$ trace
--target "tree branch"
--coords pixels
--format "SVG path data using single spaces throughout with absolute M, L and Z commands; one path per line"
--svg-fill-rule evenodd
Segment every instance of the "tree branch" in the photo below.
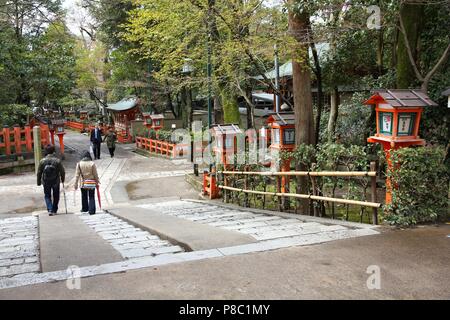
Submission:
M 425 80 L 419 71 L 412 55 L 412 51 L 409 42 L 403 22 L 402 16 L 400 14 L 399 16 L 400 28 L 400 32 L 402 33 L 405 45 L 409 59 L 417 78 L 418 79 L 422 82 Z

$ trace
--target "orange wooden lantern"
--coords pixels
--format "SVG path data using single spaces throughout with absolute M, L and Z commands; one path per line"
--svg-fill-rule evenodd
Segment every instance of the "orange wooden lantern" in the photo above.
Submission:
M 164 115 L 160 114 L 157 114 L 143 113 L 143 116 L 145 125 L 148 129 L 152 129 L 156 131 L 157 131 L 163 128 L 164 124 Z
M 236 154 L 237 150 L 237 135 L 243 133 L 241 129 L 237 125 L 233 124 L 229 124 L 221 125 L 216 124 L 211 126 L 211 134 L 215 139 L 215 143 L 213 147 L 213 151 L 216 155 L 216 159 L 220 159 L 223 164 L 225 168 L 230 164 L 230 158 Z
M 275 153 L 283 151 L 293 151 L 295 148 L 295 114 L 292 112 L 284 112 L 280 113 L 274 113 L 269 116 L 267 120 L 268 125 L 271 129 L 271 142 L 270 147 Z M 291 159 L 287 159 L 281 163 L 281 171 L 290 171 L 290 165 Z M 289 177 L 282 177 L 282 192 L 286 192 L 289 184 Z
M 65 150 L 64 143 L 65 127 L 64 129 L 66 121 L 65 119 L 53 119 L 49 122 L 51 122 L 54 132 L 53 130 L 52 135 L 53 136 L 55 132 L 58 137 L 60 146 L 60 151 L 62 156 L 64 157 L 64 152 Z M 52 136 L 52 140 L 53 145 L 55 144 Z
M 418 134 L 423 107 L 434 106 L 438 106 L 426 94 L 419 90 L 400 89 L 396 90 L 378 90 L 363 104 L 370 105 L 375 105 L 376 113 L 376 135 L 368 138 L 369 143 L 381 143 L 386 155 L 387 164 L 391 169 L 390 155 L 390 150 L 417 145 L 421 146 L 425 145 L 425 140 L 421 139 Z M 391 193 L 391 185 L 390 181 L 386 181 L 386 203 L 391 203 L 392 198 Z
M 88 111 L 83 110 L 81 111 L 80 112 L 80 120 L 86 120 L 88 116 Z

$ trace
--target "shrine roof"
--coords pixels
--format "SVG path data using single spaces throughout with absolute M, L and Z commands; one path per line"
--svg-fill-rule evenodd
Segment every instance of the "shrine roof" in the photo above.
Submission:
M 287 112 L 283 113 L 282 112 L 278 113 L 271 113 L 267 121 L 268 123 L 272 123 L 275 122 L 281 125 L 294 125 L 295 123 L 295 114 L 292 112 Z
M 427 94 L 420 90 L 402 89 L 398 89 L 394 90 L 378 90 L 374 91 L 374 95 L 363 103 L 367 105 L 375 104 L 380 102 L 389 104 L 393 107 L 418 107 L 437 106 L 437 104 L 431 100 Z
M 228 124 L 220 125 L 216 124 L 211 126 L 211 130 L 212 130 L 220 134 L 225 134 L 242 133 L 242 131 L 239 127 L 238 125 L 232 124 Z
M 128 99 L 124 99 L 114 104 L 108 104 L 108 110 L 115 111 L 117 112 L 130 110 L 138 105 L 138 99 L 136 98 L 130 98 Z
M 151 114 L 147 112 L 148 113 L 143 113 L 143 116 L 148 117 L 150 117 L 152 119 L 163 119 L 166 117 L 162 114 Z

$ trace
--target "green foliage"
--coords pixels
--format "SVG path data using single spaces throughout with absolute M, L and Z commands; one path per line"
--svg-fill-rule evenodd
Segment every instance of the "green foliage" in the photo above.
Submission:
M 144 136 L 148 138 L 162 141 L 169 142 L 173 142 L 172 139 L 172 131 L 168 130 L 165 130 L 161 129 L 157 131 L 151 128 L 149 129 L 145 128 L 144 131 Z
M 314 146 L 306 144 L 302 144 L 298 146 L 293 152 L 286 151 L 282 151 L 280 155 L 281 159 L 284 160 L 291 159 L 291 163 L 295 168 L 299 165 L 303 165 L 307 170 L 314 170 L 313 164 L 316 158 L 316 153 L 317 151 Z
M 61 2 L 52 0 L 13 0 L 2 2 L 0 16 L 0 40 L 2 44 L 0 50 L 0 104 L 21 104 L 32 105 L 55 104 L 57 100 L 67 94 L 73 88 L 72 68 L 74 61 L 72 52 L 73 44 L 73 39 L 69 34 L 63 22 L 63 14 L 61 10 Z
M 391 152 L 392 170 L 388 170 L 387 175 L 391 180 L 393 188 L 392 193 L 392 204 L 385 206 L 385 220 L 394 225 L 405 226 L 409 226 L 424 222 L 435 222 L 440 219 L 445 218 L 448 213 L 449 205 L 447 196 L 449 189 L 449 168 L 443 164 L 444 152 L 443 148 L 427 147 L 421 147 L 417 148 L 404 148 Z
M 0 105 L 0 128 L 4 126 L 11 126 L 15 125 L 24 126 L 27 122 L 27 117 L 32 114 L 31 108 L 25 105 L 9 104 L 11 105 Z
M 58 100 L 69 94 L 75 84 L 75 59 L 74 50 L 76 42 L 74 38 L 70 35 L 68 30 L 64 24 L 57 22 L 50 25 L 42 36 L 36 42 L 35 57 L 33 73 L 29 75 L 33 88 L 31 95 L 40 106 L 45 103 L 56 104 Z

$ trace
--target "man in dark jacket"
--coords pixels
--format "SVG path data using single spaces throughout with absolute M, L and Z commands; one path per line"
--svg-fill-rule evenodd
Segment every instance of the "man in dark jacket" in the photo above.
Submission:
M 38 168 L 37 179 L 37 185 L 39 186 L 42 184 L 44 188 L 45 200 L 48 212 L 50 216 L 57 214 L 60 195 L 60 182 L 64 183 L 65 179 L 65 170 L 60 160 L 56 157 L 55 152 L 55 147 L 49 144 L 46 148 L 46 157 L 41 160 Z M 53 201 L 52 198 L 52 192 L 53 194 Z
M 95 160 L 100 159 L 100 151 L 102 139 L 102 135 L 103 133 L 99 123 L 98 122 L 96 126 L 91 132 L 90 140 L 93 146 L 93 151 Z

